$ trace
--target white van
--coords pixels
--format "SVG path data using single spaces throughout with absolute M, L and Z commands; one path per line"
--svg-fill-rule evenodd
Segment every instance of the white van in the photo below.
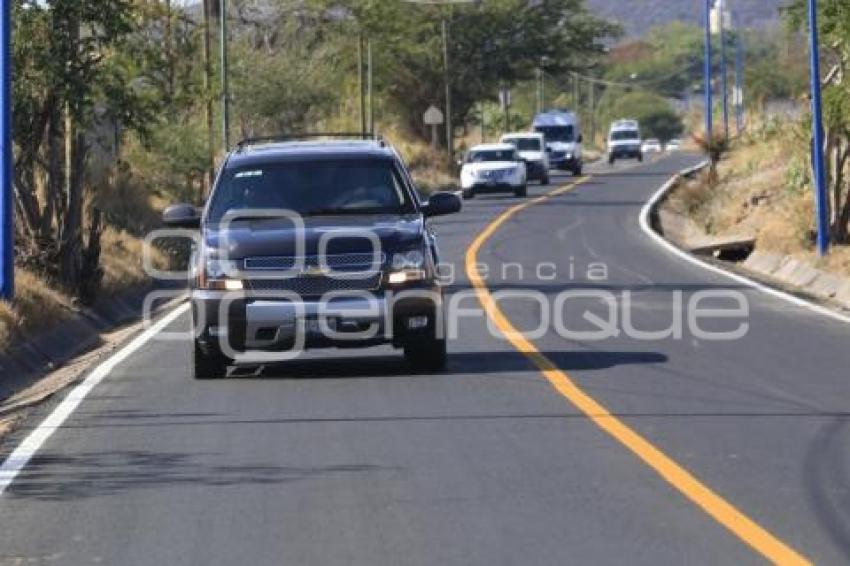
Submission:
M 550 165 L 553 169 L 567 170 L 578 176 L 582 174 L 583 168 L 582 137 L 579 119 L 575 113 L 564 109 L 551 109 L 536 115 L 533 122 L 533 130 L 545 136 Z
M 607 140 L 608 163 L 613 165 L 617 159 L 630 158 L 637 159 L 639 162 L 643 160 L 642 138 L 638 121 L 634 120 L 619 120 L 611 124 Z

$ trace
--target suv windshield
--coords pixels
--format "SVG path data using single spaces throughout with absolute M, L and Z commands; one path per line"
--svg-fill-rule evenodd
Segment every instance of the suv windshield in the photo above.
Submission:
M 397 172 L 389 160 L 369 160 L 277 162 L 226 171 L 212 198 L 208 218 L 209 222 L 219 222 L 228 212 L 251 209 L 282 209 L 306 216 L 314 215 L 400 213 L 414 212 L 414 207 Z
M 468 161 L 473 163 L 478 162 L 494 162 L 517 161 L 518 159 L 515 149 L 506 150 L 485 150 L 473 151 L 469 154 Z
M 574 126 L 539 126 L 534 129 L 539 133 L 544 134 L 547 142 L 565 142 L 569 143 L 574 141 Z
M 633 130 L 621 130 L 612 132 L 610 138 L 613 141 L 621 141 L 636 140 L 640 140 L 640 136 L 638 132 Z
M 535 138 L 512 138 L 505 141 L 515 146 L 519 151 L 541 151 L 541 144 L 539 139 Z

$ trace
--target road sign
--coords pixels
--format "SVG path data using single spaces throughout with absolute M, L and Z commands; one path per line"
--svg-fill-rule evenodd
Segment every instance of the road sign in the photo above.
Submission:
M 423 116 L 423 120 L 426 125 L 431 127 L 432 142 L 432 147 L 437 148 L 438 131 L 438 127 L 444 123 L 444 115 L 439 109 L 432 105 L 426 111 Z
M 434 126 L 442 125 L 444 122 L 444 116 L 442 112 L 434 106 L 430 106 L 426 111 L 423 116 L 423 120 L 425 125 Z

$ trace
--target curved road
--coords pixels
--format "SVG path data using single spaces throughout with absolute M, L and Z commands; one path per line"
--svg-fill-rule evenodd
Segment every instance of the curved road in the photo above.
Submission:
M 189 349 L 183 344 L 154 339 L 117 366 L 42 447 L 0 499 L 0 564 L 347 565 L 760 564 L 766 559 L 754 537 L 765 536 L 815 563 L 836 564 L 850 562 L 850 373 L 850 328 L 679 260 L 652 242 L 638 227 L 639 209 L 670 175 L 695 161 L 684 154 L 635 167 L 598 168 L 586 182 L 511 214 L 495 227 L 490 223 L 519 201 L 497 195 L 468 202 L 463 213 L 437 223 L 442 248 L 456 275 L 450 289 L 464 309 L 445 375 L 409 375 L 401 356 L 389 349 L 315 353 L 307 360 L 224 381 L 200 383 L 189 380 Z M 584 315 L 606 316 L 610 296 L 620 305 L 629 296 L 631 325 L 646 332 L 671 326 L 677 302 L 720 291 L 740 294 L 750 314 L 704 325 L 715 333 L 749 324 L 745 337 L 718 342 L 695 335 L 685 319 L 682 335 L 646 340 L 624 331 L 606 339 L 560 336 L 551 321 L 523 354 L 480 314 L 479 298 L 499 296 L 498 311 L 512 326 L 530 331 L 556 311 L 504 293 L 529 290 L 550 306 L 561 296 L 559 315 L 572 332 L 600 328 Z M 699 482 L 755 525 L 756 531 L 737 533 L 681 488 L 681 476 L 666 477 L 603 427 L 619 423 Z M 56 405 L 42 406 L 0 449 L 8 454 Z M 591 418 L 568 398 L 579 391 L 610 413 Z M 486 293 L 474 291 L 466 268 L 473 259 L 473 280 L 487 272 Z M 566 394 L 552 386 L 567 376 L 576 389 Z M 490 225 L 490 231 L 470 257 L 470 244 Z M 545 377 L 538 368 L 543 359 L 553 366 Z M 531 187 L 532 198 L 555 187 Z M 169 329 L 188 327 L 183 315 Z M 623 309 L 618 311 L 617 329 L 624 330 Z

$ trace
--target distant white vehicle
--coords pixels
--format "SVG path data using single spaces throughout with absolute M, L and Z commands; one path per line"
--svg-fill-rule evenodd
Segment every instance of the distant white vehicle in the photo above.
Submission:
M 514 145 L 503 143 L 478 145 L 469 150 L 464 159 L 461 169 L 460 182 L 464 198 L 474 198 L 478 193 L 508 191 L 512 192 L 518 197 L 525 197 L 527 193 L 527 169 L 525 163 Z
M 667 143 L 665 148 L 667 152 L 671 152 L 680 151 L 682 146 L 681 140 L 677 139 L 672 139 Z
M 533 121 L 532 128 L 535 132 L 544 134 L 551 168 L 570 171 L 577 176 L 581 176 L 583 169 L 583 156 L 582 145 L 583 139 L 579 119 L 576 113 L 566 109 L 549 109 L 537 114 Z
M 501 138 L 501 143 L 505 143 L 513 145 L 517 150 L 520 157 L 525 161 L 527 169 L 527 178 L 530 180 L 537 180 L 544 185 L 549 184 L 549 175 L 550 163 L 546 147 L 545 137 L 544 134 L 529 132 L 504 134 Z
M 642 151 L 644 154 L 651 153 L 660 153 L 662 150 L 662 146 L 660 140 L 653 138 L 645 140 L 642 146 Z
M 608 163 L 613 165 L 617 159 L 628 158 L 633 158 L 639 161 L 643 161 L 643 155 L 639 123 L 635 120 L 618 120 L 611 124 L 608 136 L 607 143 Z

